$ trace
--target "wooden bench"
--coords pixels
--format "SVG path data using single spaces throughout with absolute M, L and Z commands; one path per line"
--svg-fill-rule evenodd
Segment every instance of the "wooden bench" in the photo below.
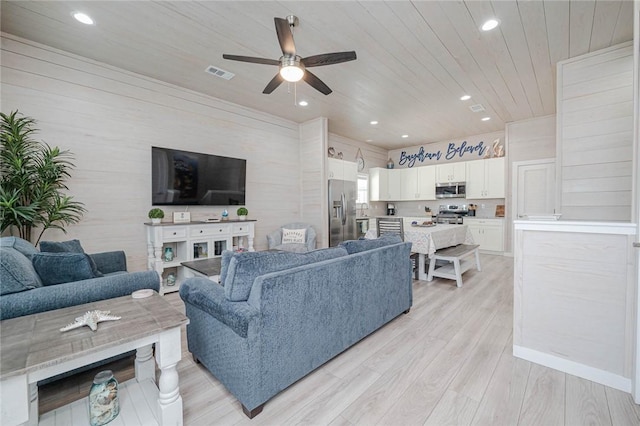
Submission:
M 473 261 L 467 258 L 474 254 L 477 271 L 481 271 L 479 253 L 478 249 L 480 245 L 471 245 L 461 244 L 459 245 L 437 250 L 430 259 L 427 281 L 432 281 L 434 277 L 438 277 L 456 280 L 457 287 L 462 287 L 462 274 L 468 270 L 473 266 Z M 437 269 L 435 268 L 437 260 L 450 262 L 446 265 L 442 266 Z

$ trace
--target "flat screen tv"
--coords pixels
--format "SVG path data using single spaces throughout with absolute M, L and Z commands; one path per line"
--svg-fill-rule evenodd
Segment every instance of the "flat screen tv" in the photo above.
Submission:
M 152 205 L 212 205 L 221 206 L 245 204 L 246 167 L 246 160 L 207 154 L 190 152 L 166 148 L 152 147 Z

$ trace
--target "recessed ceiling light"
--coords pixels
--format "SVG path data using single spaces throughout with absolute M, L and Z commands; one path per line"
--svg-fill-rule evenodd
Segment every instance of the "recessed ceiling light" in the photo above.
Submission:
M 371 139 L 367 139 L 366 142 L 371 142 L 374 140 Z
M 377 125 L 378 123 L 378 121 L 374 120 L 370 121 L 370 124 L 373 125 Z
M 484 31 L 489 31 L 495 28 L 499 25 L 500 21 L 496 19 L 488 19 L 481 27 L 481 29 Z
M 404 138 L 408 138 L 410 136 L 407 134 L 405 134 L 400 137 Z
M 308 102 L 303 100 L 299 102 L 298 105 L 303 106 L 308 106 Z
M 84 24 L 89 25 L 93 25 L 94 23 L 93 19 L 89 16 L 86 14 L 82 12 L 73 12 L 73 17 L 78 21 Z
M 484 121 L 488 121 L 492 118 L 488 117 L 484 117 L 480 120 Z
M 462 101 L 465 101 L 471 99 L 471 96 L 469 95 L 464 95 L 460 97 L 461 102 Z

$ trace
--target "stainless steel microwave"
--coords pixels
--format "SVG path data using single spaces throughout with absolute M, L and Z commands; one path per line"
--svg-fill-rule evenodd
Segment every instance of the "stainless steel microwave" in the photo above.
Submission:
M 466 194 L 466 182 L 450 182 L 446 183 L 436 183 L 436 199 L 451 198 L 465 198 Z

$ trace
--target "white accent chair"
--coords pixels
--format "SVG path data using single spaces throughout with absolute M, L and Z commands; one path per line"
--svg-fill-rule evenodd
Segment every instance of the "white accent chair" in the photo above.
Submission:
M 269 250 L 280 250 L 294 252 L 305 252 L 313 250 L 316 248 L 316 232 L 312 226 L 306 223 L 296 222 L 283 225 L 283 226 L 267 235 L 268 245 Z M 282 229 L 306 229 L 306 239 L 305 243 L 287 243 L 283 244 L 283 234 Z

